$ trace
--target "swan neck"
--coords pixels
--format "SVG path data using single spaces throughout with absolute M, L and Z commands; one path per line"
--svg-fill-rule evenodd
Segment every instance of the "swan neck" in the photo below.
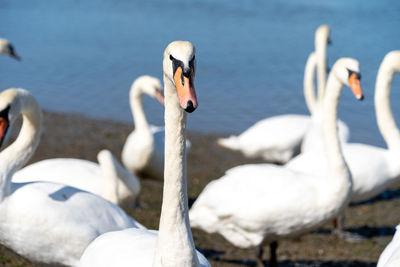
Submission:
M 316 108 L 317 102 L 315 91 L 314 82 L 315 76 L 316 60 L 316 56 L 315 52 L 312 52 L 309 56 L 306 63 L 305 68 L 303 84 L 304 90 L 304 95 L 306 104 L 309 110 L 310 114 L 314 114 Z
M 327 64 L 326 53 L 327 47 L 326 42 L 320 42 L 316 41 L 315 45 L 317 61 L 317 76 L 318 96 L 318 100 L 322 102 L 324 97 L 325 89 L 326 85 L 327 69 Z
M 153 266 L 197 266 L 199 265 L 190 228 L 188 213 L 187 182 L 186 179 L 186 159 L 185 142 L 186 114 L 180 106 L 175 86 L 168 78 L 164 76 L 165 112 L 165 160 L 163 197 L 155 260 Z
M 140 88 L 136 83 L 132 87 L 130 94 L 130 102 L 135 128 L 135 130 L 143 130 L 149 129 L 149 127 L 143 107 L 142 98 L 143 93 L 142 92 Z
M 375 97 L 374 97 L 376 113 L 377 123 L 380 131 L 387 145 L 389 150 L 393 150 L 400 151 L 400 133 L 393 116 L 390 99 L 391 90 L 391 86 L 394 76 L 395 72 L 393 68 L 389 63 L 389 58 L 385 58 L 380 67 L 378 73 L 376 82 Z
M 324 103 L 322 108 L 323 112 L 322 130 L 323 134 L 325 151 L 328 161 L 328 165 L 330 176 L 334 177 L 337 176 L 344 176 L 342 175 L 336 175 L 339 174 L 348 173 L 348 168 L 344 159 L 341 148 L 338 135 L 337 120 L 337 109 L 340 96 L 343 88 L 343 84 L 339 81 L 334 72 L 329 77 L 324 99 Z
M 21 105 L 23 109 L 21 112 L 23 121 L 19 134 L 16 140 L 9 146 L 0 153 L 0 162 L 2 163 L 0 166 L 0 202 L 11 193 L 11 179 L 14 173 L 22 167 L 31 157 L 35 151 L 39 143 L 41 131 L 42 117 L 40 109 L 36 101 L 29 95 L 23 95 L 21 98 Z

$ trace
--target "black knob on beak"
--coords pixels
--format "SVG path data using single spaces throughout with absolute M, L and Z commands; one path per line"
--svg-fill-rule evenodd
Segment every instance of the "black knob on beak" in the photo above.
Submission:
M 190 99 L 187 103 L 187 105 L 185 109 L 186 112 L 191 113 L 196 109 L 194 106 L 192 101 Z

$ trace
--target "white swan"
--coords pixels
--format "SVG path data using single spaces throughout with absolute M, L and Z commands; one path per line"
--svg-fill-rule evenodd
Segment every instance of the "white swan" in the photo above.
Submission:
M 61 264 L 71 266 L 75 266 L 87 245 L 98 236 L 103 233 L 131 227 L 143 227 L 127 215 L 117 206 L 96 195 L 71 187 L 60 184 L 47 182 L 13 183 L 11 179 L 13 173 L 29 160 L 37 147 L 40 137 L 42 116 L 37 102 L 25 89 L 9 89 L 0 93 L 0 146 L 9 127 L 21 113 L 23 120 L 21 130 L 16 140 L 10 145 L 0 152 L 0 243 L 10 248 L 31 261 L 52 264 Z
M 388 149 L 378 147 L 365 144 L 353 143 L 344 144 L 342 148 L 345 159 L 352 174 L 353 182 L 353 187 L 351 201 L 354 203 L 368 200 L 380 194 L 392 184 L 400 179 L 400 164 L 398 161 L 400 154 L 400 132 L 395 123 L 391 109 L 390 100 L 390 88 L 395 72 L 400 72 L 400 51 L 392 51 L 386 55 L 380 66 L 376 80 L 375 101 L 376 115 L 379 129 L 388 147 Z M 320 153 L 306 153 L 298 156 L 286 164 L 286 167 L 298 171 L 303 171 L 324 172 L 327 167 Z M 339 234 L 342 234 L 341 229 L 342 225 L 339 225 Z M 342 217 L 339 223 L 343 224 Z
M 307 115 L 290 114 L 271 117 L 260 121 L 255 124 L 238 136 L 231 136 L 227 138 L 218 139 L 218 144 L 228 149 L 240 151 L 247 157 L 261 157 L 266 160 L 281 163 L 285 163 L 300 152 L 302 140 L 310 126 L 311 121 L 311 117 Z M 312 115 L 319 100 L 323 95 L 325 86 L 326 66 L 326 46 L 329 41 L 329 34 L 330 30 L 327 25 L 322 25 L 317 30 L 315 34 L 315 46 L 316 52 L 311 54 L 307 60 L 304 77 L 304 91 L 306 103 Z M 315 99 L 314 86 L 313 88 L 315 66 L 318 71 L 318 99 Z M 340 123 L 340 136 L 341 140 L 347 141 L 348 137 L 348 131 L 346 126 Z
M 135 201 L 140 192 L 141 187 L 140 182 L 136 176 L 130 173 L 122 167 L 109 150 L 103 150 L 98 153 L 97 157 L 99 164 L 87 160 L 70 158 L 57 158 L 44 160 L 31 164 L 16 172 L 13 176 L 12 181 L 16 182 L 47 181 L 64 184 L 70 186 L 96 194 L 116 204 L 120 204 L 125 200 L 129 199 L 129 204 L 135 204 Z
M 140 176 L 143 175 L 159 179 L 163 179 L 164 143 L 164 131 L 163 127 L 159 127 L 148 124 L 143 108 L 142 101 L 142 97 L 143 93 L 155 98 L 164 105 L 164 98 L 162 94 L 162 86 L 159 79 L 149 76 L 141 76 L 133 82 L 130 91 L 130 103 L 135 126 L 135 128 L 126 139 L 121 156 L 123 165 L 132 173 L 135 173 Z
M 329 171 L 322 175 L 305 172 L 296 172 L 281 166 L 270 164 L 254 164 L 238 166 L 227 171 L 223 177 L 208 184 L 193 205 L 189 213 L 192 227 L 200 228 L 209 233 L 217 232 L 224 236 L 227 240 L 236 246 L 243 248 L 257 246 L 267 243 L 271 244 L 271 263 L 276 265 L 276 240 L 304 233 L 316 228 L 339 213 L 349 203 L 352 184 L 350 173 L 342 156 L 340 148 L 338 134 L 336 130 L 337 122 L 337 107 L 342 88 L 344 84 L 350 85 L 357 98 L 362 98 L 362 93 L 357 77 L 359 69 L 357 60 L 349 58 L 342 58 L 335 63 L 329 76 L 323 104 L 324 121 L 323 125 L 325 146 L 329 163 Z M 261 265 L 262 250 L 260 250 L 258 261 Z
M 17 60 L 19 60 L 21 59 L 19 55 L 15 52 L 15 50 L 13 46 L 7 39 L 1 38 L 0 39 L 0 54 L 7 55 L 8 55 L 13 58 Z
M 195 61 L 195 48 L 190 42 L 175 41 L 168 45 L 164 53 L 163 59 L 165 102 L 165 162 L 164 189 L 159 231 L 152 231 L 132 229 L 104 234 L 89 245 L 82 257 L 79 266 L 83 267 L 102 266 L 162 266 L 167 267 L 210 266 L 205 257 L 195 250 L 188 218 L 188 203 L 187 196 L 185 142 L 186 115 L 184 110 L 191 113 L 197 106 L 197 101 L 194 89 Z
M 386 247 L 380 256 L 377 265 L 377 267 L 396 267 L 400 266 L 400 225 L 396 226 L 396 231 L 394 236 L 392 240 Z

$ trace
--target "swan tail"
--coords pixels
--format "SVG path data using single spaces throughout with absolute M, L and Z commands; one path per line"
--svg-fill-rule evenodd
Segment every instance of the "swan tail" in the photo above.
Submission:
M 220 138 L 217 140 L 217 144 L 222 147 L 233 150 L 240 150 L 240 144 L 238 138 L 235 136 L 231 136 L 227 138 Z
M 134 175 L 127 171 L 118 161 L 112 153 L 108 150 L 104 149 L 99 152 L 97 156 L 99 164 L 109 178 L 115 181 L 119 180 L 123 182 L 126 186 L 131 191 L 133 196 L 136 198 L 141 191 L 141 187 L 139 179 Z

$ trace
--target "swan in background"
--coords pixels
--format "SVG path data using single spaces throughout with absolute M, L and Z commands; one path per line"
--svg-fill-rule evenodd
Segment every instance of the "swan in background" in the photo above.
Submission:
M 7 39 L 1 38 L 0 39 L 0 54 L 7 55 L 8 55 L 13 58 L 19 61 L 20 60 L 21 60 L 20 56 L 18 54 L 17 55 L 13 46 Z
M 362 93 L 359 82 L 359 65 L 356 60 L 349 58 L 342 58 L 335 63 L 329 76 L 324 99 L 323 111 L 324 117 L 323 123 L 324 143 L 328 160 L 329 171 L 322 175 L 309 172 L 297 172 L 284 167 L 271 164 L 251 164 L 238 166 L 227 171 L 223 177 L 208 184 L 192 206 L 189 214 L 192 227 L 199 228 L 209 233 L 219 233 L 234 245 L 243 248 L 254 247 L 258 246 L 259 252 L 257 256 L 258 264 L 262 266 L 262 244 L 270 244 L 271 250 L 270 262 L 272 266 L 276 266 L 276 258 L 277 240 L 305 233 L 318 227 L 325 222 L 333 218 L 346 207 L 350 200 L 350 195 L 352 186 L 351 175 L 342 156 L 337 130 L 337 105 L 344 84 L 349 85 L 357 98 L 362 100 Z
M 143 108 L 142 101 L 142 95 L 145 93 L 152 97 L 157 99 L 160 103 L 164 104 L 164 98 L 162 92 L 162 86 L 159 79 L 149 76 L 141 76 L 135 80 L 130 89 L 130 103 L 135 126 L 135 128 L 127 138 L 123 148 L 121 157 L 124 165 L 130 172 L 135 173 L 140 176 L 142 175 L 161 180 L 163 179 L 164 171 L 164 127 L 159 127 L 148 124 Z M 190 144 L 187 140 L 187 149 Z
M 311 119 L 309 115 L 288 114 L 268 118 L 260 121 L 255 124 L 238 136 L 231 136 L 227 138 L 222 138 L 217 141 L 220 146 L 233 150 L 241 151 L 247 157 L 261 157 L 265 160 L 280 163 L 285 163 L 300 152 L 301 144 L 304 137 L 311 124 Z M 326 46 L 330 41 L 329 37 L 330 29 L 328 25 L 322 25 L 316 30 L 315 37 L 315 46 L 316 52 L 311 54 L 307 60 L 304 77 L 304 89 L 305 99 L 310 112 L 313 115 L 318 102 L 323 96 L 325 86 L 326 66 Z M 314 83 L 314 70 L 317 66 L 318 74 L 318 99 L 315 98 L 313 83 Z M 347 141 L 348 137 L 348 131 L 346 126 L 339 123 L 341 140 Z
M 396 226 L 396 231 L 394 236 L 392 240 L 386 247 L 380 256 L 377 265 L 377 267 L 396 267 L 400 266 L 400 225 Z
M 103 233 L 133 227 L 145 228 L 128 216 L 117 206 L 98 196 L 76 188 L 56 183 L 44 182 L 15 183 L 11 181 L 12 175 L 27 162 L 37 148 L 41 132 L 42 116 L 38 103 L 28 91 L 21 89 L 9 89 L 0 93 L 0 146 L 3 141 L 8 129 L 21 114 L 22 116 L 22 126 L 16 140 L 0 152 L 0 243 L 10 248 L 30 261 L 51 264 L 58 264 L 70 266 L 76 266 L 81 255 L 90 242 Z
M 129 199 L 130 203 L 135 204 L 135 201 L 140 192 L 141 187 L 139 179 L 134 175 L 130 173 L 122 167 L 109 150 L 103 150 L 98 153 L 97 157 L 99 164 L 87 160 L 70 158 L 59 158 L 43 160 L 29 165 L 18 171 L 13 175 L 12 182 L 48 181 L 63 184 L 87 191 L 100 196 L 116 204 L 120 204 L 125 200 Z
M 391 110 L 390 97 L 390 88 L 395 72 L 400 72 L 400 51 L 392 51 L 386 55 L 381 64 L 377 75 L 375 93 L 375 105 L 378 127 L 389 149 L 386 149 L 366 144 L 354 143 L 348 143 L 342 146 L 344 156 L 352 174 L 353 182 L 353 188 L 351 200 L 354 203 L 368 200 L 380 194 L 394 183 L 400 179 L 400 164 L 398 160 L 400 156 L 400 133 L 397 127 Z M 285 165 L 288 168 L 298 171 L 303 171 L 324 172 L 327 167 L 320 153 L 306 153 L 298 156 Z M 354 235 L 348 235 L 342 231 L 343 223 L 343 217 L 339 217 L 337 234 L 341 237 L 353 240 Z
M 195 48 L 190 42 L 176 41 L 169 44 L 164 52 L 163 61 L 165 100 L 165 167 L 163 199 L 159 229 L 158 233 L 154 231 L 131 229 L 104 234 L 91 243 L 85 251 L 80 262 L 79 267 L 124 266 L 159 266 L 168 267 L 210 266 L 206 259 L 195 248 L 189 224 L 186 173 L 186 150 L 185 146 L 186 132 L 186 112 L 193 112 L 197 106 L 196 94 L 194 88 L 195 64 Z

